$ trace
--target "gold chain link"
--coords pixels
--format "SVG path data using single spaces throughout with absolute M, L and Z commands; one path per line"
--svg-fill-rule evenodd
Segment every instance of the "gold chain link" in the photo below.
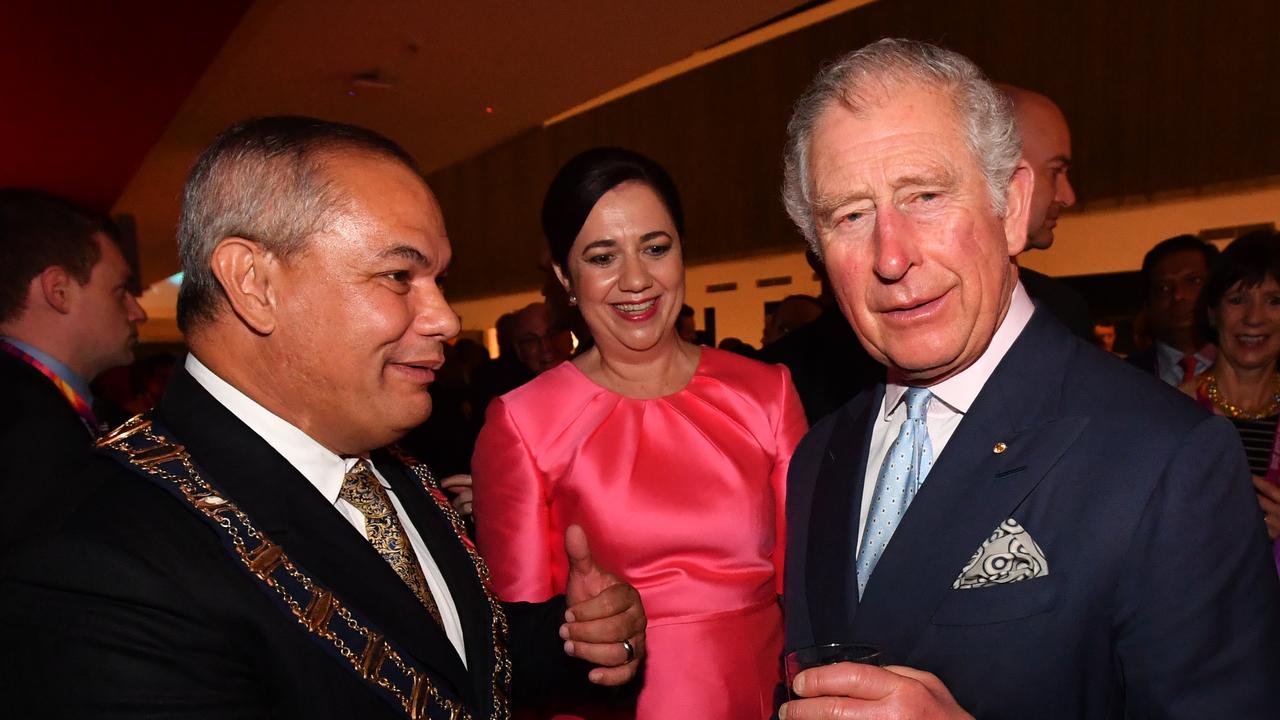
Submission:
M 152 452 L 161 447 L 173 453 L 186 472 L 186 477 L 180 477 L 164 469 L 160 462 L 145 463 L 134 460 L 133 464 L 145 472 L 166 479 L 180 489 L 187 502 L 224 529 L 241 561 L 249 567 L 252 552 L 236 527 L 223 513 L 233 513 L 259 548 L 269 542 L 235 503 L 225 498 L 218 504 L 211 506 L 200 501 L 220 497 L 198 472 L 185 449 L 156 434 L 149 422 L 139 414 L 99 441 L 98 446 L 114 448 L 132 457 L 135 453 L 123 441 L 139 432 L 157 447 L 146 450 Z M 409 665 L 394 649 L 387 647 L 381 663 L 374 668 L 368 679 L 394 696 L 409 717 L 422 717 L 410 697 L 381 675 L 380 666 L 390 661 L 401 673 L 421 683 L 431 701 L 448 712 L 451 720 L 472 720 L 470 713 L 457 702 L 444 697 L 424 673 Z M 472 546 L 464 540 L 462 544 L 479 572 L 494 615 L 494 646 L 496 662 L 494 681 L 494 713 L 491 720 L 510 720 L 506 694 L 498 685 L 500 674 L 509 684 L 510 664 L 505 645 L 497 640 L 506 637 L 506 618 L 489 585 L 488 572 Z M 274 591 L 289 608 L 292 615 L 310 631 L 331 642 L 343 658 L 359 671 L 361 658 L 340 638 L 326 627 L 314 628 L 305 623 L 306 611 L 279 584 L 269 573 L 253 574 Z M 333 612 L 351 629 L 370 640 L 376 634 L 360 623 L 340 600 L 333 597 Z M 281 552 L 278 565 L 293 579 L 314 595 L 318 586 Z M 431 490 L 435 482 L 426 467 L 411 466 L 439 507 L 439 498 Z M 446 502 L 443 508 L 456 533 L 466 538 L 460 517 Z M 496 635 L 500 627 L 503 635 Z

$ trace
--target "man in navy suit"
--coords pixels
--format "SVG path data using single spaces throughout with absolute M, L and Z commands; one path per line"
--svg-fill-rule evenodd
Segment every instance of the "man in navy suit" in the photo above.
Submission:
M 1280 676 L 1280 591 L 1238 441 L 1229 426 L 1152 379 L 1081 341 L 1027 298 L 1012 260 L 1025 246 L 1034 176 L 1021 155 L 1011 109 L 972 62 L 950 51 L 911 41 L 882 40 L 846 56 L 819 75 L 799 102 L 791 122 L 784 193 L 789 212 L 824 260 L 842 310 L 868 352 L 889 368 L 886 380 L 816 425 L 797 449 L 789 472 L 786 601 L 786 649 L 833 642 L 866 642 L 881 648 L 888 667 L 841 663 L 801 672 L 779 714 L 785 720 L 885 718 L 1275 717 L 1274 684 Z
M 5 188 L 0 189 L 0 550 L 52 526 L 93 486 L 72 481 L 72 471 L 89 457 L 93 439 L 101 429 L 89 384 L 100 372 L 132 362 L 139 326 L 147 318 L 134 293 L 136 279 L 118 244 L 111 220 L 52 195 L 36 190 Z M 32 473 L 32 463 L 39 463 L 46 471 L 37 476 Z

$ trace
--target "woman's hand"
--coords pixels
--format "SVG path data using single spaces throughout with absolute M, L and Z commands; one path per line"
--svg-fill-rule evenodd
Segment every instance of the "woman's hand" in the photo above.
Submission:
M 473 501 L 472 476 L 468 474 L 458 474 L 447 477 L 441 483 L 441 487 L 447 490 L 452 495 L 451 504 L 457 512 L 463 516 L 470 516 L 473 511 Z
M 1253 482 L 1258 495 L 1258 501 L 1264 515 L 1269 537 L 1275 541 L 1280 535 L 1280 485 L 1274 484 L 1259 476 L 1253 476 Z

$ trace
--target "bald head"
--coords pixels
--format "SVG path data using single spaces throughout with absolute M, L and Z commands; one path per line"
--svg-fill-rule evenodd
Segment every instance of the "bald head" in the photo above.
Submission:
M 550 317 L 547 303 L 533 303 L 514 313 L 511 328 L 516 355 L 527 368 L 535 374 L 539 374 L 554 367 L 570 357 L 572 350 L 572 341 L 567 331 L 553 330 L 550 325 Z
M 1048 249 L 1054 242 L 1054 230 L 1061 210 L 1074 204 L 1075 194 L 1068 177 L 1071 160 L 1071 137 L 1065 118 L 1056 104 L 1044 95 L 1015 86 L 999 85 L 1013 102 L 1018 129 L 1022 139 L 1023 158 L 1032 168 L 1035 180 L 1028 227 L 1028 248 Z

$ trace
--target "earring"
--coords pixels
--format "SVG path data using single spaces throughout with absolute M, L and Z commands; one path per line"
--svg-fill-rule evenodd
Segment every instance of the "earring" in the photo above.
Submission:
M 571 307 L 577 305 L 578 301 L 575 294 L 568 294 L 568 302 Z

